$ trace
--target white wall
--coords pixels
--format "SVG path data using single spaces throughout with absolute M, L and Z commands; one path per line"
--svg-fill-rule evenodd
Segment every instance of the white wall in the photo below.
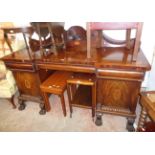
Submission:
M 154 52 L 153 56 L 152 67 L 151 71 L 148 73 L 147 85 L 145 86 L 147 86 L 147 90 L 155 90 L 155 58 L 154 60 L 155 54 L 155 49 L 154 47 Z
M 155 79 L 155 63 L 153 58 L 155 46 L 155 23 L 149 22 L 144 22 L 142 37 L 141 39 L 142 43 L 141 47 L 145 55 L 149 62 L 152 66 L 152 68 L 150 72 L 147 72 L 145 79 L 144 83 L 143 81 L 143 85 L 145 88 L 146 86 L 148 90 L 154 89 L 155 91 L 155 83 L 153 82 Z

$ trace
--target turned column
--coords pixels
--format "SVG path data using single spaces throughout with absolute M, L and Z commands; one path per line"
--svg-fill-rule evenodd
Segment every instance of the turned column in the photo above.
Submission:
M 138 125 L 138 129 L 143 128 L 147 117 L 147 113 L 146 108 L 142 107 L 142 108 L 139 120 Z

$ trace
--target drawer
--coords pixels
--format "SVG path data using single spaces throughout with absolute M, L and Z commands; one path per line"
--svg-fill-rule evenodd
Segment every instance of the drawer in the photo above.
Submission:
M 43 69 L 56 70 L 72 71 L 74 72 L 89 73 L 94 73 L 95 72 L 95 68 L 91 66 L 79 66 L 73 65 L 69 64 L 71 65 L 61 64 L 37 64 L 37 66 L 39 69 Z
M 35 71 L 35 67 L 33 63 L 18 63 L 10 62 L 12 63 L 8 62 L 10 63 L 5 63 L 7 68 L 13 71 L 25 71 L 34 72 Z
M 97 72 L 97 77 L 101 78 L 112 79 L 128 80 L 130 80 L 143 81 L 145 73 L 143 72 L 134 71 L 118 70 L 102 69 L 98 69 Z

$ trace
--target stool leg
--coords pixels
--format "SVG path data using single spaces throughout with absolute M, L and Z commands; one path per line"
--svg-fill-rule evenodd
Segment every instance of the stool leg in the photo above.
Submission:
M 67 91 L 69 103 L 70 113 L 70 117 L 72 117 L 72 108 L 71 99 L 70 86 L 71 85 L 67 84 Z
M 138 124 L 138 128 L 137 129 L 143 128 L 147 117 L 147 113 L 145 108 L 143 106 L 142 108 L 139 120 Z
M 94 85 L 92 87 L 92 116 L 94 119 L 95 115 L 96 103 L 96 83 L 94 83 Z
M 51 108 L 50 105 L 47 93 L 43 92 L 42 91 L 43 100 L 44 98 L 44 103 L 46 111 L 50 111 Z
M 64 99 L 64 95 L 62 94 L 60 95 L 58 96 L 60 96 L 62 108 L 64 116 L 66 116 L 66 108 Z

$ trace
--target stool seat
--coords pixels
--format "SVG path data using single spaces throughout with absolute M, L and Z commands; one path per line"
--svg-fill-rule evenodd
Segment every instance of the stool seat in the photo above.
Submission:
M 51 75 L 48 79 L 41 84 L 40 88 L 43 90 L 45 91 L 43 92 L 58 94 L 58 95 L 62 93 L 63 93 L 66 88 L 67 83 L 67 79 L 71 76 L 71 73 L 70 72 L 60 71 L 56 71 L 55 73 Z
M 64 95 L 63 94 L 67 87 L 67 79 L 73 74 L 70 72 L 61 71 L 57 71 L 54 73 L 46 80 L 40 85 L 40 87 L 42 94 L 44 100 L 45 106 L 46 111 L 50 111 L 50 105 L 48 97 L 48 93 L 52 94 L 59 95 L 60 99 L 61 99 L 61 103 L 64 116 L 66 116 L 66 108 L 64 99 Z
M 92 110 L 92 115 L 93 119 L 95 115 L 96 101 L 96 76 L 94 74 L 78 73 L 74 73 L 67 81 L 67 90 L 69 102 L 70 112 L 70 116 L 72 116 L 72 106 L 84 108 L 91 108 Z

